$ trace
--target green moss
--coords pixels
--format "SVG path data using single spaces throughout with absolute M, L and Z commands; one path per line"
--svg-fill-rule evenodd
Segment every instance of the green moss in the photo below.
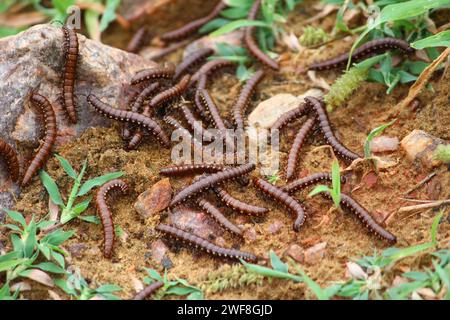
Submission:
M 310 26 L 306 26 L 308 27 L 304 28 L 302 36 L 300 36 L 299 41 L 301 45 L 308 47 L 323 43 L 329 40 L 330 38 L 328 34 L 322 29 L 321 28 L 317 28 Z
M 436 147 L 435 154 L 434 153 L 435 158 L 443 162 L 444 163 L 449 164 L 450 162 L 450 144 L 444 145 L 445 144 L 441 144 Z

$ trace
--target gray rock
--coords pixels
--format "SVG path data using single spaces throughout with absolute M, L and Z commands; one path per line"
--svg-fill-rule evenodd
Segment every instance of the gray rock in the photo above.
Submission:
M 426 168 L 430 168 L 438 166 L 443 163 L 434 157 L 436 148 L 440 144 L 445 144 L 444 140 L 437 138 L 421 130 L 414 130 L 401 140 L 401 146 L 405 151 L 408 157 L 411 161 L 420 163 Z
M 212 240 L 222 235 L 223 232 L 219 225 L 211 218 L 203 212 L 185 207 L 178 207 L 169 214 L 170 223 L 181 229 L 191 232 L 203 238 Z

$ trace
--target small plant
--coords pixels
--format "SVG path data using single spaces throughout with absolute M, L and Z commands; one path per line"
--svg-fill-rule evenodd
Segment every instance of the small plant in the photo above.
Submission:
M 144 278 L 143 280 L 145 284 L 149 285 L 156 281 L 160 281 L 164 283 L 163 287 L 158 290 L 155 295 L 155 300 L 159 300 L 167 296 L 173 295 L 178 296 L 187 296 L 187 300 L 199 300 L 203 299 L 203 294 L 202 290 L 196 287 L 189 284 L 186 280 L 178 278 L 172 281 L 168 280 L 166 271 L 163 278 L 155 269 L 145 268 L 149 276 Z
M 319 185 L 314 188 L 309 194 L 308 196 L 311 197 L 316 195 L 322 192 L 326 192 L 329 193 L 333 201 L 335 207 L 338 208 L 340 207 L 341 195 L 340 169 L 339 164 L 337 160 L 335 160 L 332 165 L 332 189 L 331 189 L 327 186 L 323 185 Z
M 369 158 L 371 155 L 371 153 L 370 144 L 373 139 L 374 138 L 379 135 L 387 128 L 393 124 L 396 120 L 397 119 L 395 119 L 390 122 L 377 127 L 370 132 L 366 139 L 364 146 L 364 154 L 365 158 Z
M 123 290 L 121 287 L 113 284 L 107 284 L 99 286 L 95 289 L 91 289 L 86 281 L 79 271 L 80 270 L 76 270 L 70 273 L 67 279 L 56 279 L 55 284 L 67 294 L 72 298 L 78 300 L 87 300 L 98 297 L 99 298 L 109 300 L 120 300 L 120 298 L 113 293 Z
M 438 160 L 442 161 L 443 163 L 448 164 L 450 163 L 450 144 L 445 144 L 447 145 L 441 144 L 439 145 L 438 145 L 435 151 L 434 157 Z
M 23 277 L 28 278 L 46 284 L 51 284 L 54 282 L 46 272 L 57 274 L 66 274 L 64 257 L 68 254 L 59 246 L 65 241 L 74 235 L 74 231 L 63 231 L 58 229 L 48 233 L 42 232 L 56 222 L 43 220 L 36 222 L 33 215 L 28 223 L 21 213 L 9 210 L 5 210 L 8 216 L 16 224 L 3 224 L 2 226 L 11 230 L 11 241 L 13 250 L 0 257 L 0 274 L 6 271 L 5 281 L 3 286 L 0 290 L 0 297 L 11 298 L 17 297 L 17 295 L 9 296 L 6 293 L 12 281 L 18 278 Z M 45 262 L 37 262 L 43 260 L 44 258 Z
M 53 179 L 48 174 L 48 173 L 42 170 L 39 173 L 40 178 L 52 201 L 62 209 L 60 223 L 64 224 L 77 217 L 88 222 L 94 222 L 97 220 L 93 217 L 79 217 L 88 207 L 91 201 L 91 197 L 75 204 L 76 199 L 86 195 L 95 187 L 100 186 L 109 181 L 123 176 L 123 172 L 115 172 L 106 174 L 86 181 L 82 184 L 82 182 L 87 166 L 87 160 L 84 161 L 81 171 L 77 173 L 66 159 L 58 155 L 56 155 L 63 169 L 74 182 L 72 189 L 66 204 L 63 202 L 61 194 L 58 187 Z
M 312 26 L 306 26 L 308 27 L 304 28 L 303 33 L 300 37 L 299 40 L 300 44 L 306 47 L 309 47 L 324 43 L 330 40 L 330 36 L 322 29 L 320 28 L 316 28 Z
M 267 176 L 268 182 L 272 184 L 275 184 L 281 179 L 278 173 L 278 169 L 277 171 L 273 172 L 271 175 Z

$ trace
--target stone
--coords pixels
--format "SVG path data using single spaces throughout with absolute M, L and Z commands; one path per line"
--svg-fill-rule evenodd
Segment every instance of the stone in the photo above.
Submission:
M 275 222 L 271 224 L 270 224 L 267 229 L 268 233 L 273 234 L 279 232 L 284 225 L 283 223 L 279 222 Z
M 399 141 L 400 140 L 396 137 L 380 136 L 376 136 L 370 143 L 370 148 L 372 152 L 377 153 L 395 151 L 398 149 Z
M 85 244 L 83 243 L 76 243 L 68 246 L 67 249 L 70 253 L 72 257 L 79 258 L 81 258 L 83 255 L 83 251 L 87 248 Z
M 257 238 L 257 234 L 255 229 L 253 228 L 247 228 L 243 233 L 243 235 L 246 241 L 250 243 L 255 242 Z
M 371 171 L 370 170 L 362 179 L 362 183 L 364 183 L 365 184 L 367 188 L 371 188 L 375 186 L 377 184 L 378 178 L 377 174 L 375 172 Z
M 208 215 L 201 211 L 189 208 L 183 206 L 175 209 L 169 214 L 169 219 L 170 223 L 179 228 L 193 233 L 199 236 L 210 240 L 220 236 L 224 233 L 223 232 L 219 225 L 211 218 Z
M 404 149 L 409 160 L 420 163 L 426 168 L 431 169 L 429 168 L 437 167 L 443 163 L 434 157 L 434 152 L 438 145 L 446 143 L 441 139 L 437 138 L 421 130 L 414 130 L 401 140 L 401 145 L 403 149 Z
M 288 93 L 280 93 L 258 104 L 258 106 L 252 111 L 248 117 L 248 122 L 249 126 L 259 128 L 270 129 L 277 120 L 285 113 L 297 107 L 301 103 L 302 103 L 305 96 L 312 96 L 318 98 L 323 96 L 323 92 L 318 89 L 310 89 L 303 94 L 297 97 Z
M 305 250 L 304 256 L 305 262 L 306 264 L 310 264 L 310 265 L 318 263 L 324 257 L 327 244 L 326 242 L 321 242 Z
M 158 240 L 152 243 L 151 246 L 151 255 L 154 260 L 159 263 L 160 263 L 164 260 L 163 259 L 165 256 L 168 249 L 167 247 L 162 240 L 158 239 Z
M 304 250 L 300 245 L 293 243 L 295 244 L 291 244 L 286 250 L 283 255 L 285 256 L 289 256 L 290 257 L 296 261 L 302 263 L 304 260 Z
M 138 198 L 134 205 L 135 210 L 144 218 L 147 218 L 166 209 L 170 202 L 172 195 L 172 189 L 169 178 L 164 178 L 158 182 L 138 196 Z

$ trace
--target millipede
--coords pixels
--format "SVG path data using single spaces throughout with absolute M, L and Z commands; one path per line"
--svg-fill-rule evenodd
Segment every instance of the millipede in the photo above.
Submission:
M 114 190 L 120 190 L 123 194 L 127 194 L 128 190 L 128 185 L 124 181 L 119 179 L 115 179 L 108 182 L 101 186 L 97 192 L 96 196 L 96 200 L 97 210 L 99 214 L 101 221 L 103 229 L 104 238 L 103 249 L 103 253 L 105 258 L 111 258 L 114 245 L 114 233 L 115 233 L 113 220 L 112 215 L 107 203 L 107 198 L 109 193 Z
M 198 91 L 201 103 L 203 104 L 204 108 L 208 110 L 214 123 L 216 127 L 221 133 L 224 136 L 226 133 L 227 129 L 221 116 L 216 105 L 206 89 L 202 89 Z
M 199 113 L 204 120 L 208 122 L 212 122 L 212 120 L 211 116 L 206 109 L 203 104 L 200 97 L 200 91 L 206 88 L 206 84 L 208 79 L 206 74 L 202 74 L 204 75 L 201 75 L 197 83 L 197 86 L 196 91 L 194 97 L 194 104 L 196 107 Z
M 269 210 L 266 208 L 253 205 L 244 202 L 231 196 L 226 190 L 220 187 L 215 187 L 213 190 L 222 202 L 227 206 L 232 209 L 241 213 L 252 215 L 259 215 L 266 214 Z
M 214 140 L 214 135 L 212 135 L 209 131 L 204 129 L 201 122 L 197 120 L 191 110 L 187 105 L 187 104 L 182 103 L 180 107 L 183 115 L 186 120 L 186 121 L 194 132 L 194 137 L 196 132 L 202 135 L 203 136 L 205 140 L 210 141 Z
M 319 125 L 324 136 L 327 141 L 331 146 L 335 152 L 342 156 L 346 160 L 352 161 L 356 159 L 361 158 L 361 156 L 353 152 L 345 147 L 335 136 L 331 128 L 328 117 L 327 112 L 324 107 L 321 101 L 313 97 L 305 97 L 305 101 L 312 107 L 316 115 Z
M 190 81 L 190 75 L 184 75 L 177 84 L 176 84 L 172 87 L 158 94 L 154 97 L 151 100 L 149 105 L 154 108 L 174 98 L 180 97 L 187 89 Z
M 379 54 L 391 50 L 395 49 L 399 49 L 403 51 L 408 54 L 412 54 L 415 50 L 410 46 L 408 42 L 400 39 L 390 38 L 383 38 L 370 41 L 364 44 L 355 50 L 351 57 L 351 63 L 363 60 L 366 58 L 376 54 Z M 314 63 L 309 66 L 309 70 L 319 70 L 317 71 L 346 67 L 349 57 L 349 52 L 348 52 L 332 59 L 320 62 Z
M 183 59 L 181 63 L 177 65 L 173 78 L 176 80 L 181 76 L 186 73 L 192 68 L 196 65 L 197 65 L 203 62 L 207 57 L 211 56 L 214 52 L 214 50 L 210 48 L 202 48 L 190 54 L 184 59 Z
M 237 100 L 233 108 L 233 113 L 235 124 L 238 129 L 244 129 L 244 121 L 243 119 L 245 111 L 249 103 L 251 97 L 254 92 L 257 85 L 262 80 L 265 75 L 264 70 L 260 69 L 252 75 L 252 76 L 246 83 L 243 87 L 240 92 Z
M 301 103 L 299 106 L 281 115 L 272 126 L 270 130 L 279 130 L 289 123 L 297 119 L 306 114 L 309 110 L 310 106 L 305 103 Z
M 146 81 L 158 79 L 172 79 L 175 72 L 175 68 L 171 65 L 170 66 L 158 67 L 147 69 L 142 70 L 137 73 L 132 77 L 131 82 L 132 85 L 136 85 Z
M 93 94 L 89 94 L 87 98 L 88 103 L 98 112 L 103 115 L 121 122 L 127 123 L 131 122 L 136 124 L 141 127 L 150 131 L 156 138 L 159 141 L 166 147 L 170 147 L 170 141 L 166 134 L 157 122 L 152 119 L 141 114 L 129 111 L 122 110 L 114 108 L 103 102 Z
M 282 190 L 289 193 L 293 193 L 314 184 L 324 181 L 332 181 L 332 175 L 329 173 L 315 173 L 305 177 L 297 179 L 284 186 L 281 187 Z M 341 183 L 345 183 L 345 178 L 346 177 L 342 176 L 340 177 Z
M 232 67 L 236 65 L 236 63 L 230 60 L 222 59 L 216 59 L 206 62 L 196 73 L 195 72 L 191 78 L 191 83 L 197 82 L 200 78 L 202 75 L 209 76 L 214 73 L 221 69 L 229 67 Z
M 144 27 L 139 28 L 133 36 L 129 42 L 126 48 L 126 51 L 133 53 L 137 53 L 145 43 L 147 35 L 148 35 L 148 30 L 146 26 L 142 26 Z
M 298 132 L 295 138 L 291 148 L 288 155 L 287 165 L 286 172 L 286 179 L 290 181 L 293 177 L 295 172 L 295 168 L 298 160 L 299 153 L 304 142 L 313 128 L 316 120 L 315 118 L 309 118 L 302 126 Z
M 386 230 L 374 220 L 368 211 L 353 198 L 341 192 L 341 204 L 348 209 L 359 218 L 362 222 L 369 230 L 380 238 L 386 240 L 391 243 L 396 243 L 397 239 L 395 235 Z M 331 198 L 331 194 L 324 192 L 323 196 L 329 199 Z
M 235 179 L 254 170 L 255 168 L 255 164 L 244 164 L 239 166 L 235 167 L 222 171 L 209 175 L 205 177 L 183 189 L 177 194 L 173 197 L 170 203 L 170 207 L 173 207 L 178 204 L 195 195 L 204 190 L 215 186 L 225 182 L 229 180 Z
M 36 93 L 32 93 L 30 97 L 30 101 L 33 106 L 37 107 L 43 116 L 45 125 L 45 135 L 43 144 L 39 148 L 37 152 L 26 170 L 22 182 L 22 187 L 28 184 L 37 172 L 40 169 L 44 166 L 47 161 L 49 157 L 57 137 L 57 128 L 56 117 L 52 106 L 50 102 L 45 97 L 41 95 Z
M 160 86 L 161 85 L 157 82 L 151 84 L 146 87 L 138 94 L 133 103 L 131 109 L 132 112 L 137 112 L 139 113 L 145 100 L 149 98 L 149 96 L 157 90 Z
M 222 212 L 215 206 L 210 202 L 204 199 L 198 199 L 197 203 L 203 210 L 215 220 L 225 229 L 236 235 L 242 236 L 243 230 L 234 224 L 224 216 Z
M 65 109 L 69 118 L 70 122 L 75 123 L 77 122 L 77 115 L 76 104 L 74 94 L 74 90 L 76 78 L 77 64 L 79 52 L 78 41 L 77 33 L 72 29 L 64 26 L 62 29 L 64 34 L 65 42 L 64 40 L 65 54 L 65 66 L 63 76 L 63 100 Z
M 207 16 L 197 19 L 185 25 L 180 28 L 167 32 L 160 36 L 160 39 L 165 42 L 172 42 L 182 40 L 192 35 L 204 25 L 210 21 L 214 19 L 219 15 L 221 11 L 227 7 L 227 4 L 222 1 L 220 1 Z
M 286 192 L 261 178 L 254 178 L 253 182 L 255 186 L 259 189 L 265 194 L 271 198 L 277 203 L 284 205 L 291 213 L 295 215 L 295 218 L 293 226 L 294 231 L 298 232 L 305 220 L 305 212 L 301 204 L 295 199 Z
M 254 38 L 255 26 L 250 26 L 245 28 L 244 35 L 244 41 L 249 52 L 259 61 L 265 65 L 275 70 L 279 70 L 278 63 L 265 54 L 258 46 Z M 247 19 L 250 20 L 255 20 L 261 6 L 262 0 L 256 0 L 250 10 Z
M 12 146 L 11 146 L 6 142 L 4 140 L 0 139 L 0 154 L 3 155 L 5 161 L 9 171 L 12 181 L 16 182 L 19 180 L 20 174 L 20 165 L 17 153 Z
M 214 173 L 225 170 L 227 168 L 223 165 L 219 164 L 209 164 L 204 163 L 200 164 L 195 164 L 175 165 L 163 168 L 161 168 L 159 174 L 166 176 L 173 176 L 188 175 L 208 173 Z
M 225 248 L 214 244 L 203 238 L 173 226 L 164 224 L 159 224 L 156 228 L 156 230 L 194 246 L 214 255 L 221 257 L 227 257 L 233 259 L 242 259 L 246 261 L 253 262 L 257 262 L 258 259 L 256 255 L 246 252 L 234 249 Z
M 181 130 L 183 136 L 190 141 L 191 141 L 194 146 L 194 151 L 198 150 L 202 150 L 203 146 L 202 147 L 202 142 L 200 141 L 195 137 L 177 120 L 171 116 L 166 116 L 163 118 L 164 122 L 165 122 L 175 128 L 175 130 Z
M 157 281 L 147 286 L 142 290 L 135 295 L 133 299 L 134 300 L 143 300 L 152 294 L 164 285 L 164 282 L 162 281 Z

